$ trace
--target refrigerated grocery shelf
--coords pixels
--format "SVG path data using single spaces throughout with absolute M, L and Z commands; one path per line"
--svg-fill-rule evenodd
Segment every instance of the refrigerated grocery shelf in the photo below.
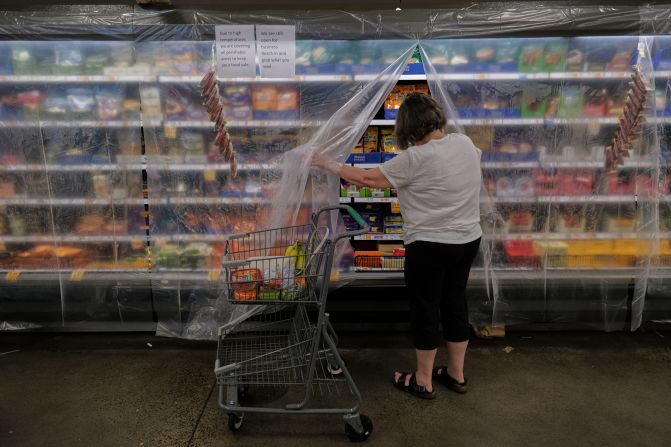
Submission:
M 645 233 L 623 232 L 601 232 L 567 233 L 554 232 L 542 233 L 518 233 L 510 232 L 510 233 L 495 235 L 483 235 L 484 240 L 506 241 L 521 240 L 622 240 L 650 240 L 657 235 L 660 239 L 671 239 L 671 233 L 664 232 L 655 234 Z M 389 234 L 369 233 L 364 235 L 354 237 L 354 240 L 396 241 L 402 241 L 402 234 Z
M 511 126 L 540 125 L 551 126 L 555 125 L 592 124 L 604 124 L 615 125 L 619 123 L 618 117 L 596 117 L 594 118 L 501 118 L 462 118 L 457 120 L 457 124 L 468 126 Z M 371 121 L 371 125 L 386 126 L 395 126 L 395 120 L 387 119 L 377 119 Z M 664 120 L 662 122 L 671 122 Z
M 352 197 L 354 203 L 398 203 L 398 198 L 396 197 L 369 197 L 365 198 L 357 197 Z
M 238 77 L 226 78 L 218 77 L 217 81 L 221 83 L 286 83 L 309 82 L 345 82 L 352 81 L 353 77 L 347 74 L 337 75 L 331 75 L 326 74 L 322 75 L 299 75 L 289 78 L 274 78 L 252 77 Z M 200 83 L 204 76 L 159 76 L 158 81 L 162 83 Z
M 494 203 L 533 203 L 556 204 L 608 203 L 633 203 L 639 201 L 651 200 L 651 198 L 636 197 L 633 193 L 632 195 L 577 195 L 573 196 L 569 195 L 563 196 L 518 196 L 504 197 L 496 196 L 491 198 Z
M 117 83 L 156 82 L 157 77 L 149 75 L 0 75 L 0 83 Z
M 253 197 L 171 197 L 166 200 L 171 205 L 237 205 L 241 204 L 246 205 L 259 205 L 272 203 L 267 198 Z
M 354 236 L 353 240 L 383 241 L 402 241 L 402 234 L 385 234 L 373 233 L 363 234 L 365 235 Z
M 133 242 L 137 241 L 146 242 L 148 236 L 144 235 L 80 235 L 73 234 L 69 235 L 45 235 L 23 236 L 2 236 L 2 241 L 6 243 L 89 243 L 112 242 Z
M 58 128 L 116 128 L 137 127 L 141 127 L 143 123 L 139 120 L 119 121 L 98 121 L 94 120 L 74 121 L 50 120 L 16 120 L 12 121 L 0 121 L 0 127 L 15 128 L 53 127 Z
M 0 165 L 0 172 L 40 172 L 44 171 L 63 172 L 116 171 L 130 171 L 148 169 L 166 171 L 202 171 L 206 170 L 223 171 L 230 171 L 230 165 L 225 163 L 168 163 L 159 159 L 153 160 L 152 156 L 148 156 L 150 161 L 142 163 L 128 163 L 118 162 L 114 163 L 86 164 L 18 164 Z M 542 161 L 523 161 L 519 162 L 509 161 L 504 162 L 484 161 L 480 165 L 485 169 L 524 169 L 547 168 L 590 169 L 604 169 L 604 161 L 560 161 L 544 160 Z M 270 163 L 244 163 L 238 165 L 238 171 L 260 171 L 281 170 L 281 165 Z M 624 165 L 618 169 L 652 169 L 656 167 L 655 163 L 648 161 L 636 161 L 626 160 Z M 356 163 L 351 166 L 364 169 L 372 169 L 379 168 L 380 163 Z
M 52 164 L 24 164 L 0 165 L 0 172 L 31 172 L 54 171 L 63 172 L 72 171 L 77 172 L 100 171 L 108 171 L 127 170 L 142 169 L 142 165 L 121 164 L 121 165 L 105 163 L 100 164 L 72 164 L 68 165 Z
M 228 121 L 227 126 L 230 128 L 294 128 L 317 127 L 325 123 L 321 121 L 299 120 L 251 120 L 249 121 Z M 190 128 L 214 128 L 214 123 L 209 121 L 172 121 L 166 120 L 159 123 L 154 123 L 149 126 L 159 127 Z
M 125 83 L 144 82 L 177 83 L 199 83 L 204 76 L 141 75 L 136 75 L 0 75 L 0 83 Z M 606 72 L 549 72 L 527 73 L 512 72 L 496 73 L 491 72 L 483 73 L 442 73 L 437 75 L 437 79 L 458 81 L 463 80 L 479 80 L 483 81 L 492 80 L 569 80 L 573 79 L 584 80 L 594 79 L 599 80 L 615 79 L 616 80 L 629 79 L 632 73 L 628 71 L 608 71 Z M 299 75 L 289 78 L 238 77 L 230 78 L 217 78 L 218 82 L 227 83 L 279 83 L 302 82 L 330 82 L 369 81 L 375 79 L 378 75 L 360 74 L 353 75 L 347 74 L 317 74 L 315 75 Z M 427 81 L 427 74 L 407 74 L 400 77 L 400 81 Z M 657 78 L 669 77 L 669 72 L 659 71 L 655 72 Z
M 594 195 L 539 196 L 535 195 L 525 196 L 494 196 L 490 199 L 495 203 L 545 203 L 549 204 L 566 203 L 626 203 L 654 201 L 655 197 L 649 197 L 632 195 Z M 340 203 L 398 203 L 398 197 L 384 198 L 380 198 L 340 197 Z M 671 201 L 671 196 L 665 196 L 659 200 L 667 203 Z
M 134 199 L 115 199 L 107 198 L 103 199 L 97 198 L 31 198 L 2 198 L 0 201 L 0 206 L 91 206 L 110 206 L 133 205 L 143 205 L 147 203 L 156 205 L 167 204 L 167 199 L 163 198 L 150 199 L 148 200 L 140 198 Z
M 530 281 L 537 281 L 543 283 L 549 280 L 554 281 L 585 281 L 602 283 L 606 281 L 610 284 L 618 284 L 628 285 L 633 278 L 641 274 L 640 269 L 631 267 L 591 269 L 557 268 L 538 269 L 521 267 L 515 268 L 494 268 L 487 272 L 482 268 L 472 268 L 469 277 L 469 285 L 482 285 L 486 280 L 488 274 L 495 273 L 497 281 L 514 284 L 522 280 L 527 287 Z M 404 286 L 404 275 L 402 271 L 369 271 L 367 272 L 348 272 L 340 274 L 339 283 L 355 287 L 379 287 L 382 283 L 386 286 Z M 648 277 L 655 279 L 665 279 L 671 272 L 671 267 L 661 267 L 653 270 Z
M 671 233 L 655 233 L 618 232 L 593 232 L 563 233 L 559 232 L 537 233 L 515 233 L 511 232 L 506 234 L 501 234 L 493 236 L 485 236 L 484 239 L 489 240 L 505 241 L 516 240 L 609 240 L 643 240 L 650 241 L 657 236 L 661 239 L 671 238 Z
M 151 271 L 148 269 L 88 269 L 84 267 L 80 269 L 28 269 L 0 270 L 0 284 L 7 286 L 15 285 L 24 282 L 48 282 L 81 283 L 98 282 L 118 284 L 118 282 L 124 282 L 124 285 L 141 285 L 145 287 L 150 287 L 150 276 Z
M 221 171 L 230 171 L 230 165 L 226 163 L 227 164 L 188 163 L 182 164 L 156 163 L 152 163 L 150 158 L 150 169 L 164 171 L 202 171 L 206 170 Z M 265 163 L 249 163 L 247 164 L 240 164 L 237 166 L 238 172 L 243 171 L 264 171 L 281 169 L 280 165 Z
M 69 165 L 61 164 L 24 164 L 0 165 L 0 172 L 41 172 L 45 171 L 60 172 L 79 172 L 102 171 L 129 171 L 146 169 L 168 171 L 202 171 L 206 170 L 223 171 L 230 171 L 230 164 L 189 163 L 181 164 L 172 164 L 156 160 L 152 160 L 152 156 L 149 156 L 149 166 L 146 162 L 141 164 L 133 163 L 79 164 L 73 164 Z M 247 163 L 238 165 L 238 172 L 243 171 L 263 171 L 281 169 L 279 165 L 267 163 Z
M 482 161 L 480 166 L 484 169 L 527 169 L 546 168 L 550 169 L 555 168 L 584 169 L 602 169 L 606 167 L 604 161 L 577 161 L 555 160 L 543 160 L 539 161 Z M 633 161 L 627 158 L 624 165 L 619 167 L 619 169 L 652 169 L 657 166 L 654 162 L 648 161 Z M 351 165 L 363 169 L 372 169 L 379 168 L 380 163 L 356 163 Z

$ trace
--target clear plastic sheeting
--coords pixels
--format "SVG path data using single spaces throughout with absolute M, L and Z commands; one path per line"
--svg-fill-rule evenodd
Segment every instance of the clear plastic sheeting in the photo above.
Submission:
M 0 264 L 6 284 L 2 291 L 6 320 L 11 321 L 26 313 L 24 302 L 35 302 L 35 319 L 20 320 L 52 327 L 78 327 L 124 321 L 136 317 L 126 314 L 126 301 L 118 297 L 119 287 L 139 287 L 136 295 L 146 310 L 144 318 L 151 317 L 151 304 L 148 292 L 149 266 L 146 256 L 146 226 L 142 188 L 139 76 L 131 72 L 135 63 L 133 42 L 67 41 L 16 41 L 0 43 L 0 150 Z
M 403 263 L 399 238 L 402 225 L 393 191 L 356 191 L 331 176 L 308 169 L 308 156 L 316 151 L 356 165 L 376 165 L 393 156 L 393 113 L 403 95 L 411 90 L 429 91 L 445 105 L 453 130 L 466 133 L 483 151 L 483 250 L 470 280 L 477 293 L 473 318 L 485 323 L 581 322 L 604 330 L 635 329 L 647 320 L 671 320 L 671 206 L 668 176 L 670 118 L 669 83 L 671 70 L 670 7 L 665 5 L 615 6 L 520 2 L 475 4 L 462 8 L 436 10 L 231 12 L 219 10 L 158 9 L 127 5 L 37 7 L 0 13 L 0 330 L 38 328 L 143 330 L 158 324 L 158 334 L 191 338 L 213 338 L 216 324 L 232 319 L 233 307 L 220 298 L 222 242 L 227 234 L 308 221 L 312 210 L 341 201 L 353 204 L 376 229 L 376 233 L 344 242 L 337 252 L 340 277 L 398 281 Z M 224 24 L 296 25 L 296 79 L 219 79 L 239 168 L 238 179 L 231 180 L 229 168 L 212 148 L 213 132 L 200 101 L 198 82 L 211 64 L 214 26 Z M 604 169 L 604 155 L 623 114 L 633 64 L 639 65 L 649 85 L 645 124 L 623 165 L 611 172 Z M 352 224 L 333 213 L 328 223 L 331 230 Z M 374 253 L 372 265 L 358 253 Z
M 653 37 L 562 38 L 486 40 L 474 39 L 421 41 L 431 93 L 443 102 L 457 128 L 461 127 L 483 151 L 482 163 L 486 193 L 483 197 L 483 227 L 485 232 L 481 262 L 474 271 L 482 269 L 493 292 L 491 303 L 492 322 L 503 324 L 540 321 L 562 322 L 586 319 L 608 330 L 636 328 L 641 324 L 654 247 L 658 240 L 658 213 L 668 187 L 660 171 L 658 136 L 663 128 L 665 88 L 655 89 L 655 49 Z M 605 154 L 623 113 L 633 65 L 638 64 L 649 86 L 646 123 L 623 166 L 611 172 L 605 170 Z
M 337 205 L 338 179 L 310 169 L 310 156 L 317 151 L 344 162 L 402 74 L 417 43 L 406 41 L 297 41 L 297 78 L 288 80 L 252 78 L 247 80 L 219 78 L 219 88 L 238 165 L 238 178 L 231 178 L 229 165 L 221 160 L 213 143 L 215 135 L 201 104 L 197 82 L 166 83 L 160 86 L 160 97 L 164 98 L 162 127 L 145 129 L 151 216 L 150 239 L 156 267 L 152 277 L 152 289 L 157 306 L 159 334 L 192 338 L 212 338 L 219 326 L 248 312 L 248 305 L 231 306 L 225 297 L 221 297 L 221 262 L 227 234 L 309 223 L 310 215 L 322 207 Z M 197 42 L 150 42 L 139 45 L 146 59 L 164 54 L 193 53 L 193 72 L 204 73 L 211 62 L 213 41 Z M 338 215 L 334 212 L 329 225 L 333 234 L 338 227 Z M 176 72 L 156 73 L 166 80 Z M 154 200 L 155 190 L 162 193 Z M 348 251 L 345 243 L 340 253 Z

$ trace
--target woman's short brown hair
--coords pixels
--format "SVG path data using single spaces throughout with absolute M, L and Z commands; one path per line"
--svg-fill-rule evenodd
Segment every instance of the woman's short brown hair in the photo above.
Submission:
M 441 107 L 436 100 L 425 94 L 417 92 L 413 92 L 406 97 L 398 110 L 395 128 L 394 132 L 397 145 L 399 149 L 404 150 L 420 141 L 430 133 L 435 130 L 444 130 L 446 123 L 446 117 Z

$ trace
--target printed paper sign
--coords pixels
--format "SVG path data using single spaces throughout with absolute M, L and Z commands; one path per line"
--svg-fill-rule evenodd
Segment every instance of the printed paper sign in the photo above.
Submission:
M 216 51 L 217 63 L 216 70 L 219 77 L 256 77 L 255 52 L 255 38 L 253 25 L 221 25 L 215 26 L 216 44 Z
M 267 78 L 291 78 L 295 76 L 295 26 L 277 25 L 256 25 L 257 51 L 261 76 Z

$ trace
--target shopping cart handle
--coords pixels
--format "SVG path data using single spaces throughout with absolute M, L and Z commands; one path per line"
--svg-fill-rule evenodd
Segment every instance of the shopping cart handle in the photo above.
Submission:
M 236 233 L 224 236 L 224 240 L 230 240 L 248 238 L 250 235 L 249 231 L 244 233 Z
M 370 227 L 358 212 L 348 205 L 337 205 L 339 206 L 334 206 L 322 208 L 316 213 L 314 220 L 316 224 L 319 219 L 319 217 L 323 212 L 337 210 L 344 210 L 356 221 L 360 228 L 358 230 L 348 231 L 341 233 L 337 234 L 335 238 L 336 240 L 355 236 L 364 234 L 369 232 Z
M 250 260 L 234 260 L 228 261 L 224 260 L 223 262 L 222 260 L 222 267 L 228 268 L 246 266 L 250 264 Z

